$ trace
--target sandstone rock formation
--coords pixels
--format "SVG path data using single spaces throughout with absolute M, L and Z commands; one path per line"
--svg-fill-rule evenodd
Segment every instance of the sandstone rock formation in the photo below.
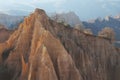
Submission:
M 36 9 L 34 13 L 27 17 L 24 21 L 19 27 L 10 37 L 6 42 L 0 44 L 0 80 L 120 80 L 120 50 L 115 48 L 110 42 L 110 41 L 99 37 L 83 33 L 78 30 L 68 27 L 66 27 L 62 24 L 56 22 L 49 19 L 43 10 L 39 9 Z
M 7 29 L 2 25 L 0 25 L 0 43 L 5 42 L 13 32 L 13 30 L 9 30 Z

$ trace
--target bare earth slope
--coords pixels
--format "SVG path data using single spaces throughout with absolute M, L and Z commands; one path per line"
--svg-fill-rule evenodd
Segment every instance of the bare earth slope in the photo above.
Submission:
M 0 44 L 0 80 L 120 80 L 120 54 L 119 50 L 112 46 L 112 45 L 109 40 L 108 40 L 90 35 L 85 34 L 79 31 L 55 22 L 49 19 L 43 10 L 37 9 L 36 8 L 35 12 L 25 19 L 23 23 L 19 26 L 18 30 L 15 31 L 6 42 Z

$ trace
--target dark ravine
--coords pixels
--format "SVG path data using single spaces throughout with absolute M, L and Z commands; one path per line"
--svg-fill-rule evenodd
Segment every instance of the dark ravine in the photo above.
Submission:
M 40 9 L 36 9 L 34 13 L 27 17 L 26 17 L 24 21 L 19 27 L 10 37 L 6 42 L 0 44 L 0 80 L 120 80 L 120 49 L 114 47 L 110 41 L 106 39 L 99 37 L 83 33 L 78 30 L 69 27 L 51 20 L 49 19 L 44 11 Z

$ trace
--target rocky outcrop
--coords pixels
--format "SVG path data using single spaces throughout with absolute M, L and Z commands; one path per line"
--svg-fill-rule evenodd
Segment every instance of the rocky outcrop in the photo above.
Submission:
M 74 63 L 72 59 L 63 46 L 58 39 L 54 38 L 50 32 L 44 29 L 44 25 L 43 25 L 46 20 L 49 20 L 44 12 L 44 11 L 36 9 L 35 13 L 26 18 L 24 22 L 19 28 L 16 32 L 14 32 L 7 42 L 4 43 L 0 45 L 0 49 L 1 63 L 2 66 L 6 67 L 9 72 L 9 76 L 6 76 L 11 80 L 20 80 L 18 79 L 25 80 L 49 80 L 47 79 L 54 80 L 76 80 L 80 80 L 80 74 Z M 5 79 L 1 77 L 0 79 Z M 2 47 L 3 46 L 5 47 Z M 2 75 L 2 72 L 1 73 Z
M 5 42 L 7 39 L 8 41 L 8 39 L 10 36 L 14 31 L 13 30 L 9 30 L 7 29 L 2 25 L 0 25 L 0 43 Z
M 119 49 L 117 49 L 113 46 L 109 40 L 105 39 L 95 36 L 83 33 L 78 30 L 72 28 L 64 25 L 60 23 L 57 23 L 49 19 L 43 10 L 37 9 L 36 9 L 34 13 L 29 16 L 25 18 L 24 22 L 19 26 L 18 30 L 15 31 L 6 42 L 0 44 L 0 79 L 3 80 L 55 80 L 118 80 L 120 79 L 118 75 L 120 74 L 119 72 L 120 68 L 120 56 Z

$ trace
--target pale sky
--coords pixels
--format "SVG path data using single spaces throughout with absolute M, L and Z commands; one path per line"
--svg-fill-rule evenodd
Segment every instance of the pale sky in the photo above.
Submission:
M 103 17 L 109 15 L 115 15 L 120 14 L 120 0 L 0 0 L 0 12 L 6 13 L 18 11 L 18 15 L 21 12 L 30 12 L 34 10 L 35 8 L 39 8 L 43 9 L 47 12 L 64 12 L 73 11 L 79 16 L 81 20 L 85 20 L 99 17 Z

